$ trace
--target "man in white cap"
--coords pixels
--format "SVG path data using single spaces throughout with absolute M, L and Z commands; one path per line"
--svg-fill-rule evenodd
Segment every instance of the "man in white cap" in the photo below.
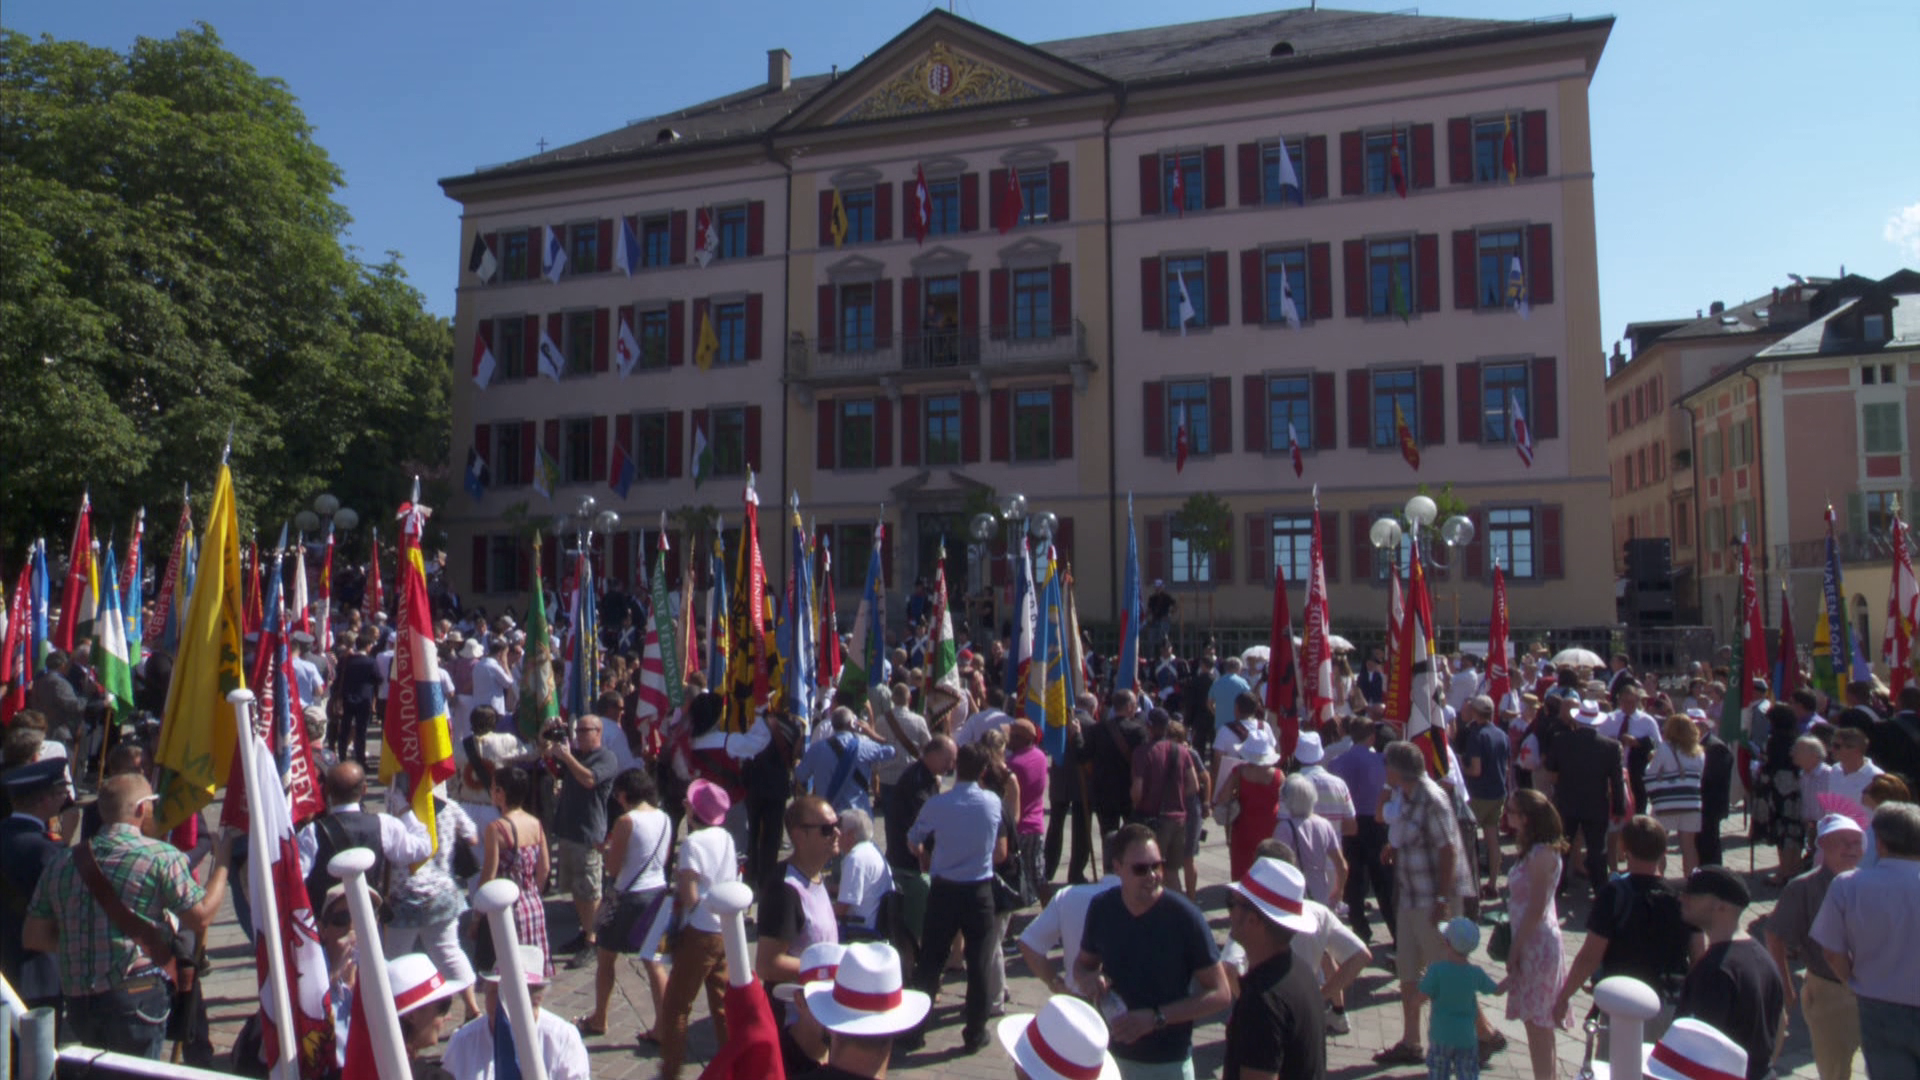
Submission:
M 1691 1017 L 1675 1021 L 1657 1044 L 1645 1048 L 1644 1075 L 1655 1080 L 1735 1080 L 1748 1074 L 1748 1054 L 1740 1045 L 1706 1022 Z
M 1227 1020 L 1223 1080 L 1324 1080 L 1326 1027 L 1323 996 L 1313 968 L 1298 961 L 1291 946 L 1296 934 L 1312 934 L 1319 928 L 1307 911 L 1305 879 L 1300 870 L 1277 859 L 1259 858 L 1240 881 L 1229 886 L 1228 909 L 1230 937 L 1246 951 L 1247 969 L 1240 982 L 1240 993 Z
M 505 1023 L 506 1017 L 499 990 L 500 974 L 497 968 L 479 976 L 486 985 L 485 1013 L 461 1026 L 450 1040 L 441 1066 L 453 1080 L 493 1080 L 497 1055 L 518 1052 Z M 540 1007 L 547 985 L 544 975 L 545 957 L 538 945 L 520 944 L 521 965 L 536 1016 L 538 1043 L 548 1080 L 587 1080 L 590 1074 L 589 1061 L 582 1037 L 572 1023 Z
M 807 1074 L 810 1080 L 877 1080 L 886 1076 L 895 1037 L 916 1028 L 925 1018 L 931 1004 L 927 994 L 904 988 L 899 954 L 889 944 L 863 943 L 846 947 L 832 980 L 809 983 L 798 999 L 809 1014 L 829 1035 L 828 1064 Z
M 1836 876 L 1858 867 L 1864 852 L 1864 831 L 1858 823 L 1843 814 L 1828 814 L 1820 820 L 1817 831 L 1818 865 L 1787 883 L 1772 915 L 1766 921 L 1766 943 L 1784 982 L 1787 1007 L 1790 1011 L 1797 997 L 1790 967 L 1796 958 L 1805 962 L 1806 974 L 1798 995 L 1809 1033 L 1820 1080 L 1847 1080 L 1852 1074 L 1853 1059 L 1860 1043 L 1858 1002 L 1853 992 L 1837 977 L 1819 945 L 1811 939 L 1812 925 Z
M 998 1040 L 1013 1062 L 1017 1080 L 1118 1080 L 1120 1073 L 1116 1062 L 1107 1050 L 1108 1036 L 1105 1022 L 1097 1010 L 1080 999 L 1062 994 L 1051 997 L 1037 1015 L 1009 1015 L 997 1027 Z
M 1333 823 L 1344 837 L 1357 835 L 1358 823 L 1354 801 L 1346 781 L 1325 768 L 1327 757 L 1320 734 L 1304 730 L 1300 735 L 1294 751 L 1294 761 L 1299 765 L 1298 774 L 1312 782 L 1316 792 L 1315 812 Z
M 1570 839 L 1585 842 L 1585 868 L 1589 888 L 1597 891 L 1608 879 L 1608 827 L 1611 817 L 1626 815 L 1628 793 L 1623 779 L 1624 753 L 1620 743 L 1598 730 L 1603 718 L 1596 701 L 1584 700 L 1574 705 L 1576 725 L 1557 734 L 1545 752 L 1544 767 L 1552 777 L 1555 804 Z

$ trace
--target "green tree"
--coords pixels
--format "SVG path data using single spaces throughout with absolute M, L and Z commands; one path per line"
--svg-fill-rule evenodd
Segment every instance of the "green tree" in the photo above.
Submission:
M 1201 559 L 1210 559 L 1215 554 L 1229 550 L 1233 531 L 1233 519 L 1231 507 L 1225 500 L 1210 492 L 1201 492 L 1190 496 L 1175 513 L 1173 527 L 1186 542 L 1189 581 L 1200 580 L 1198 568 Z M 1208 622 L 1211 627 L 1213 612 L 1213 594 L 1210 588 L 1206 594 L 1208 602 Z
M 16 553 L 32 535 L 62 536 L 86 486 L 103 521 L 123 527 L 140 504 L 163 535 L 183 482 L 207 493 L 228 432 L 244 527 L 265 532 L 327 488 L 378 522 L 408 493 L 413 473 L 444 473 L 448 435 L 446 385 L 452 350 L 448 323 L 429 314 L 394 258 L 365 266 L 342 243 L 349 217 L 334 195 L 343 182 L 284 82 L 253 71 L 203 23 L 168 40 L 139 38 L 125 54 L 77 43 L 0 33 L 0 403 L 0 554 Z

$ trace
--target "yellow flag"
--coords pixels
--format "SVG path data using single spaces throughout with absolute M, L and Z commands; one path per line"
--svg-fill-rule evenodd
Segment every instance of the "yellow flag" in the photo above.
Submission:
M 698 367 L 702 372 L 710 369 L 719 349 L 719 343 L 714 330 L 710 310 L 702 310 L 697 335 L 695 358 Z
M 832 215 L 830 221 L 830 232 L 836 249 L 842 248 L 851 229 L 844 202 L 839 191 L 835 189 L 832 202 Z
M 243 606 L 236 504 L 230 469 L 222 463 L 200 551 L 189 610 L 181 624 L 178 648 L 154 761 L 161 767 L 157 818 L 162 829 L 170 830 L 205 807 L 230 774 L 237 736 L 235 713 L 225 698 L 230 691 L 246 687 L 242 659 Z

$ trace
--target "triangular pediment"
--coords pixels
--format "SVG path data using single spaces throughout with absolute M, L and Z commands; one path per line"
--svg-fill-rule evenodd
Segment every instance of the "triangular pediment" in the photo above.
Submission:
M 1106 87 L 1109 81 L 1090 71 L 938 9 L 929 13 L 790 115 L 779 127 L 785 132 L 914 117 L 1082 92 Z

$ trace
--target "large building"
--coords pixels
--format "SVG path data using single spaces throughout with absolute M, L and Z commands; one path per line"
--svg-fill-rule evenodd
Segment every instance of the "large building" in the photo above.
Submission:
M 792 490 L 817 529 L 833 537 L 839 586 L 857 589 L 877 518 L 896 598 L 947 542 L 950 578 L 1003 576 L 1005 562 L 965 560 L 968 516 L 1015 492 L 1061 521 L 1054 540 L 1076 568 L 1083 619 L 1113 618 L 1131 500 L 1147 577 L 1207 602 L 1219 622 L 1263 621 L 1276 569 L 1304 579 L 1317 483 L 1335 619 L 1383 611 L 1387 563 L 1368 543 L 1369 524 L 1417 491 L 1449 484 L 1477 526 L 1474 540 L 1432 575 L 1441 622 L 1484 623 L 1494 562 L 1505 568 L 1516 626 L 1572 626 L 1613 620 L 1610 576 L 1607 529 L 1595 528 L 1608 498 L 1587 91 L 1612 20 L 1501 21 L 1298 10 L 1028 45 L 934 10 L 846 72 L 793 78 L 785 51 L 770 51 L 764 83 L 535 157 L 441 181 L 464 209 L 459 257 L 498 265 L 493 278 L 463 273 L 454 326 L 462 357 L 490 348 L 498 373 L 484 390 L 462 370 L 454 377 L 455 467 L 476 447 L 492 486 L 442 514 L 475 597 L 498 606 L 521 599 L 531 567 L 520 525 L 568 511 L 586 493 L 624 516 L 599 553 L 614 580 L 628 579 L 662 513 L 709 503 L 736 522 L 741 477 L 755 470 L 770 532 Z M 1197 558 L 1173 513 L 1201 491 L 1223 497 L 1234 515 L 1229 548 Z M 556 284 L 542 276 L 549 228 L 568 257 Z M 1394 418 L 1404 416 L 1419 445 L 1419 472 L 1403 461 Z M 552 498 L 533 492 L 536 455 L 558 463 Z M 1513 445 L 1514 414 L 1532 427 L 1532 463 Z M 639 346 L 631 374 L 620 375 L 623 331 Z M 635 480 L 623 499 L 608 484 L 630 461 Z M 1304 476 L 1290 467 L 1290 433 L 1302 449 Z M 712 463 L 696 491 L 693 462 L 704 451 Z M 786 546 L 762 540 L 777 573 Z M 540 376 L 543 347 L 561 378 Z M 637 266 L 620 265 L 630 232 Z

